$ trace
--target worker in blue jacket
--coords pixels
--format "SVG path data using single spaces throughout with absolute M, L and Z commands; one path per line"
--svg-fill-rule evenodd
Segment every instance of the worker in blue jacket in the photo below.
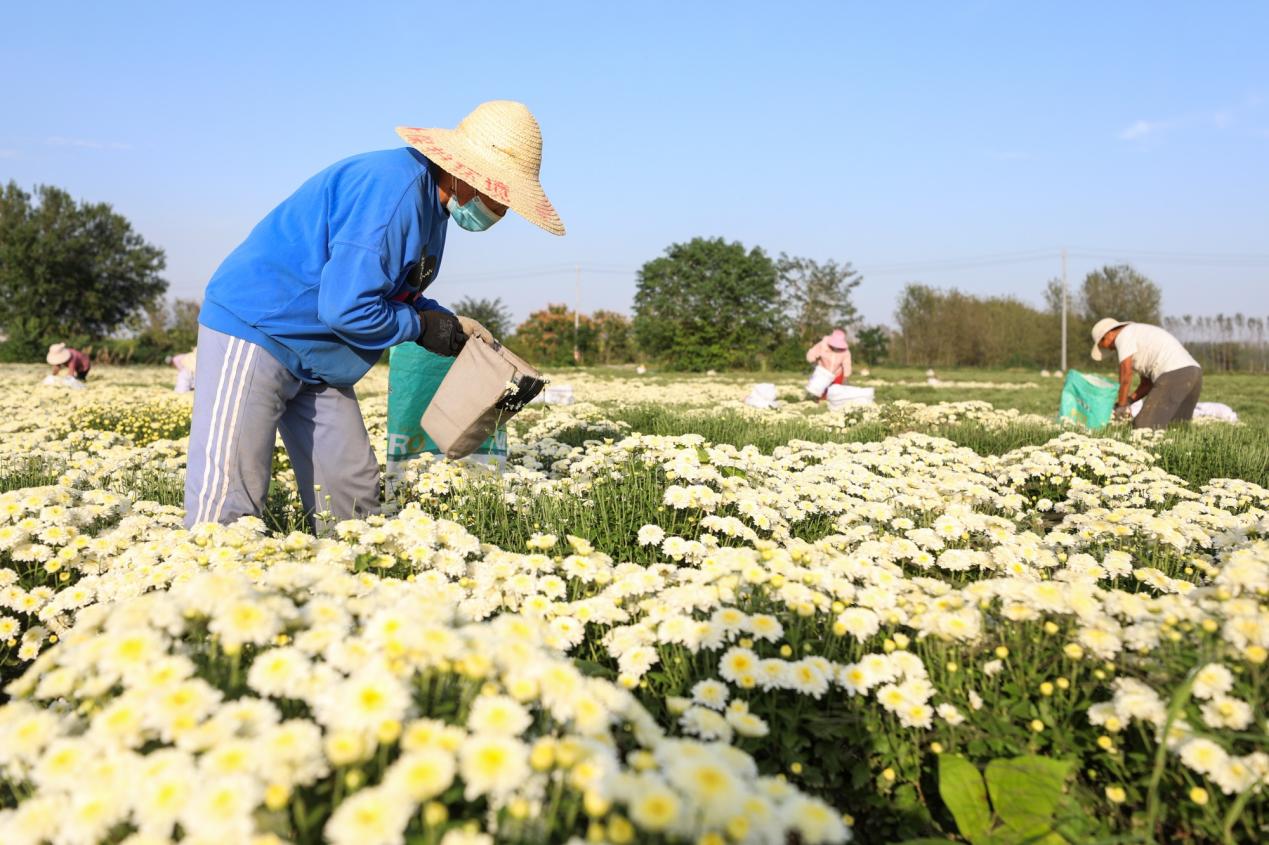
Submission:
M 468 231 L 487 230 L 511 209 L 552 234 L 562 235 L 565 228 L 540 186 L 541 136 L 537 121 L 523 104 L 507 101 L 482 103 L 454 129 L 397 128 L 409 146 L 350 157 L 319 172 L 265 217 L 219 267 L 208 284 L 200 316 L 199 355 L 185 489 L 186 526 L 206 521 L 225 523 L 262 512 L 270 481 L 275 433 L 283 437 L 305 510 L 342 519 L 373 513 L 379 508 L 379 473 L 353 387 L 389 346 L 412 341 L 435 353 L 455 357 L 478 324 L 449 312 L 423 293 L 439 272 L 449 220 Z

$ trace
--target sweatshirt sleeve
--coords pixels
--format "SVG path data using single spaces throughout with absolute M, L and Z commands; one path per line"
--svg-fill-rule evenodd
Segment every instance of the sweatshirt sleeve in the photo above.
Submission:
M 822 342 L 818 342 L 808 350 L 806 354 L 806 359 L 808 363 L 816 363 L 821 356 L 820 346 Z
M 449 314 L 454 314 L 451 310 L 443 306 L 436 300 L 420 295 L 415 299 L 413 306 L 418 312 L 433 311 L 440 311 Z
M 842 371 L 843 379 L 849 379 L 852 373 L 852 360 L 850 352 L 848 348 L 845 352 L 842 367 Z
M 318 318 L 336 335 L 353 347 L 370 350 L 383 349 L 417 338 L 420 328 L 419 318 L 413 307 L 387 299 L 394 285 L 394 279 L 386 272 L 379 252 L 349 243 L 334 243 L 331 248 L 330 259 L 323 268 L 318 296 Z

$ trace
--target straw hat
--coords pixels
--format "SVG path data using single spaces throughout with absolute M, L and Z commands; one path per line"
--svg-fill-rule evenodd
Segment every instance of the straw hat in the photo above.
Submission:
M 555 235 L 563 235 L 565 230 L 561 220 L 542 189 L 539 179 L 542 147 L 542 138 L 538 123 L 525 105 L 515 101 L 498 100 L 482 103 L 461 121 L 456 129 L 396 127 L 397 134 L 439 167 L 500 203 L 505 204 L 529 221 Z
M 71 357 L 71 352 L 68 348 L 65 343 L 55 343 L 50 346 L 46 358 L 47 363 L 55 366 L 67 363 Z
M 1103 360 L 1103 354 L 1099 345 L 1104 336 L 1114 329 L 1128 324 L 1111 318 L 1103 318 L 1094 325 L 1091 332 L 1093 340 L 1093 346 L 1091 352 L 1092 360 L 1099 361 Z

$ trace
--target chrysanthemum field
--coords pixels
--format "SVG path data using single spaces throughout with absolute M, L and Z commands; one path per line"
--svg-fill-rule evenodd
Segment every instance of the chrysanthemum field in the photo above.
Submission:
M 342 845 L 580 842 L 801 843 L 944 841 L 1003 843 L 1255 842 L 1269 840 L 1269 479 L 1269 432 L 1262 423 L 1201 425 L 1160 435 L 1094 437 L 1060 428 L 1049 417 L 968 401 L 899 402 L 901 382 L 877 379 L 880 405 L 838 411 L 796 400 L 770 412 L 743 408 L 735 380 L 645 380 L 570 373 L 579 404 L 530 408 L 513 422 L 511 462 L 501 477 L 475 465 L 418 460 L 389 492 L 382 516 L 305 531 L 282 450 L 265 519 L 182 530 L 180 500 L 190 398 L 172 395 L 168 371 L 139 369 L 95 371 L 87 391 L 39 387 L 40 368 L 0 367 L 0 678 L 0 843 L 338 843 Z M 358 389 L 373 441 L 384 448 L 386 371 L 378 367 Z M 1000 397 L 1041 388 L 989 386 Z

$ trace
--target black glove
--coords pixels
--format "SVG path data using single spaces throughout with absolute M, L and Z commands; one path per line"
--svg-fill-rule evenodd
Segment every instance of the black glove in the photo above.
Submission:
M 467 339 L 462 326 L 456 316 L 446 312 L 437 310 L 421 311 L 419 315 L 421 327 L 416 343 L 433 353 L 448 357 L 456 357 L 462 349 Z

